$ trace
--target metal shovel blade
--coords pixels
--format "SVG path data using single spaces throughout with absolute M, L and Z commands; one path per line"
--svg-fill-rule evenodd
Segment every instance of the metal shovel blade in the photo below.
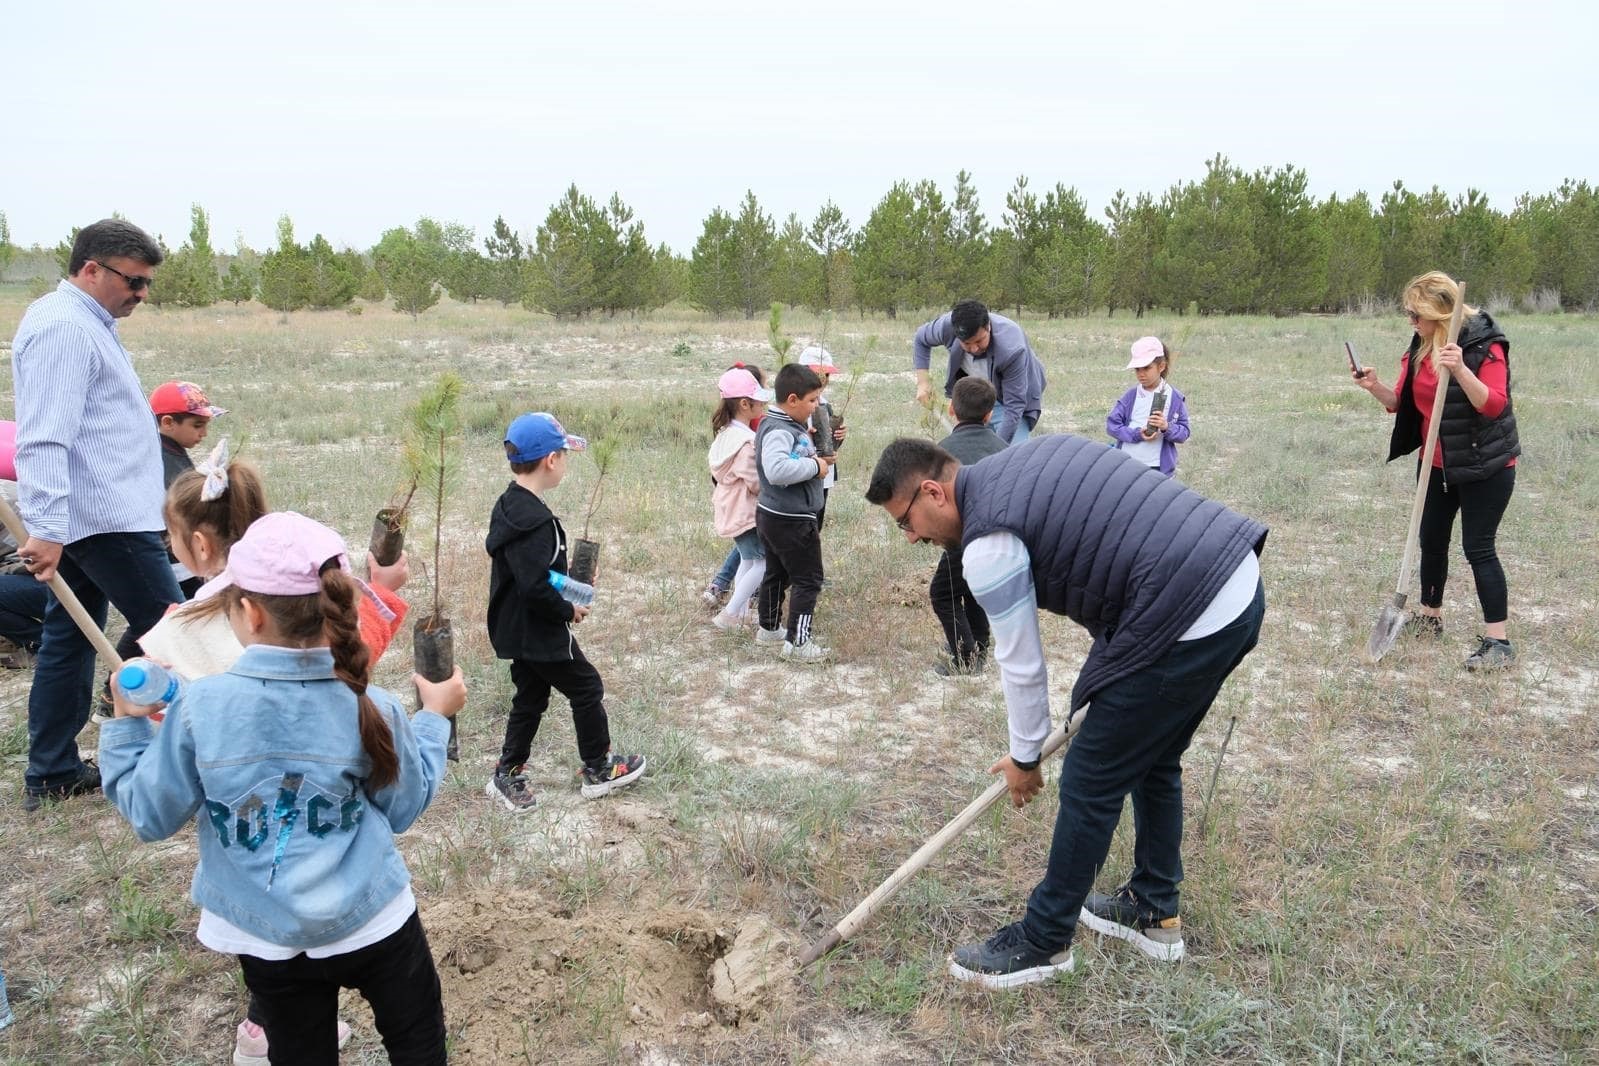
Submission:
M 1367 647 L 1367 656 L 1369 661 L 1374 663 L 1381 659 L 1394 645 L 1407 619 L 1407 614 L 1405 610 L 1406 594 L 1396 592 L 1391 603 L 1384 605 L 1373 628 Z

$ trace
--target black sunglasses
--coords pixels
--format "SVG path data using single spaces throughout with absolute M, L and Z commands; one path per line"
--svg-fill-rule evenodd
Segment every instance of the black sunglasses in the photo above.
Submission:
M 150 276 L 129 275 L 99 260 L 94 260 L 97 265 L 124 279 L 131 291 L 136 293 L 145 290 L 154 280 Z

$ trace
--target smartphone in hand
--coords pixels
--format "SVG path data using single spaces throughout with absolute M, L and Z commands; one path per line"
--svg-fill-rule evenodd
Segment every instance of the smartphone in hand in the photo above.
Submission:
M 1363 377 L 1364 373 L 1351 343 L 1346 341 L 1344 345 L 1352 374 L 1357 379 Z

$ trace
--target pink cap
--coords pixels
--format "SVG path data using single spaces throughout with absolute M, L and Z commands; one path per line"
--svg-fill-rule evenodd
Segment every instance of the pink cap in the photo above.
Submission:
M 1126 368 L 1130 370 L 1143 368 L 1151 364 L 1155 360 L 1164 356 L 1165 352 L 1163 344 L 1157 337 L 1147 336 L 1136 340 L 1131 347 L 1131 359 Z
M 752 373 L 747 368 L 735 367 L 722 374 L 718 384 L 720 396 L 724 398 L 748 398 L 763 402 L 772 402 L 776 393 L 771 389 L 761 387 Z
M 273 512 L 255 520 L 229 552 L 228 563 L 218 587 L 233 584 L 243 591 L 269 595 L 307 595 L 321 591 L 321 572 L 330 561 L 346 572 L 351 570 L 343 539 L 331 529 L 296 512 Z

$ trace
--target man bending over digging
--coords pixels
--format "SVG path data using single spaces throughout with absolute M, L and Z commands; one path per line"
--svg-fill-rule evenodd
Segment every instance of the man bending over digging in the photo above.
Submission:
M 1033 890 L 1022 918 L 980 942 L 955 949 L 951 974 L 993 988 L 1015 987 L 1073 969 L 1071 943 L 1079 919 L 1100 932 L 1127 940 L 1154 958 L 1175 962 L 1184 953 L 1178 907 L 1182 821 L 1181 757 L 1225 680 L 1257 642 L 1265 608 L 1258 558 L 1268 530 L 1097 441 L 1058 434 L 1029 441 L 967 468 L 928 440 L 904 438 L 893 441 L 878 459 L 866 500 L 884 507 L 912 543 L 928 541 L 962 554 L 965 579 L 992 624 L 991 654 L 1000 667 L 1009 723 L 1010 751 L 989 769 L 1006 777 L 1012 803 L 1021 808 L 1043 788 L 1039 752 L 1051 728 L 1047 680 L 1036 608 L 1068 616 L 1095 638 L 1072 692 L 1071 711 L 1093 702 L 1061 768 L 1059 810 L 1044 878 Z M 1132 875 L 1111 895 L 1090 892 L 1129 793 L 1133 801 L 1136 832 Z

